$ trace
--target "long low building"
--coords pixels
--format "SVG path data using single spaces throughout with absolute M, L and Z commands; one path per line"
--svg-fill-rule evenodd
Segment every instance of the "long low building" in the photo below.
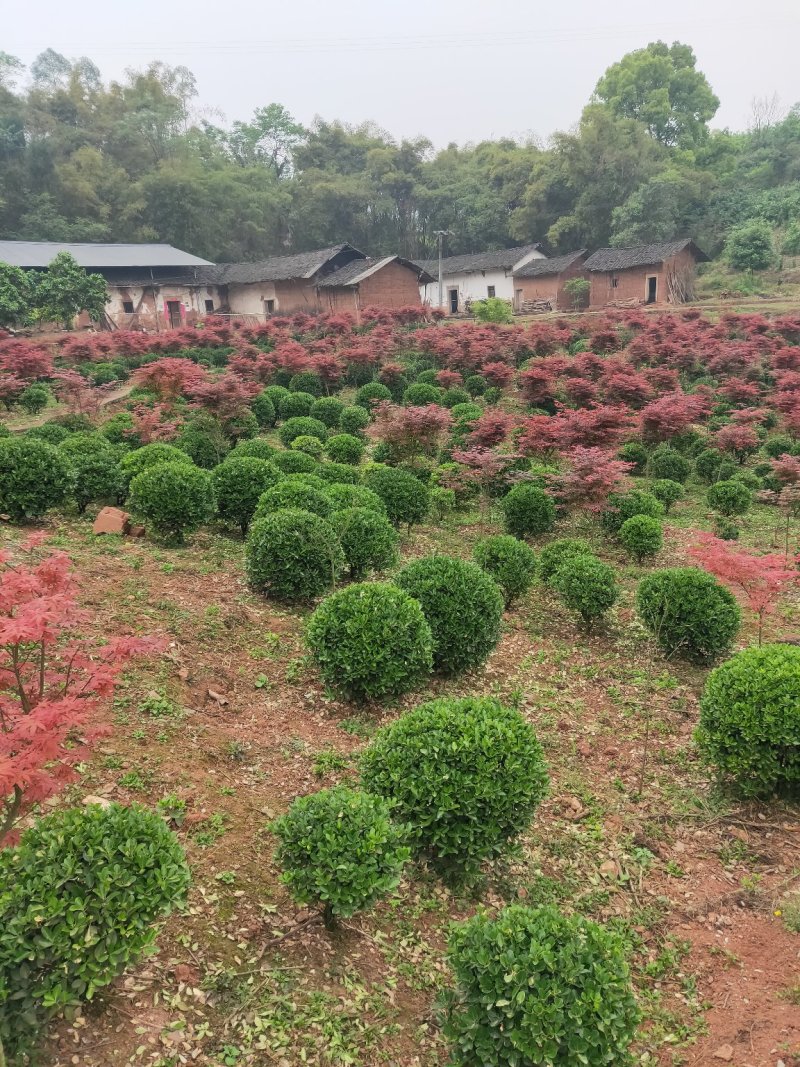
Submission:
M 514 274 L 531 261 L 545 258 L 539 243 L 495 251 L 446 257 L 442 261 L 443 292 L 441 305 L 448 314 L 456 314 L 466 311 L 473 302 L 494 297 L 510 301 L 515 299 Z M 439 263 L 437 259 L 417 261 L 417 266 L 430 276 L 431 281 L 420 286 L 421 300 L 432 307 L 440 307 L 438 288 Z

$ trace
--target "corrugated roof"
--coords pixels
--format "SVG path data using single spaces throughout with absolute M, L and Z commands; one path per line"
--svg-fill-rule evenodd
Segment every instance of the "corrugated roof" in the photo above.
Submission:
M 420 281 L 424 284 L 434 279 L 417 264 L 395 255 L 378 259 L 368 258 L 351 262 L 325 276 L 317 282 L 318 286 L 331 288 L 340 287 L 351 287 L 356 285 L 371 274 L 391 263 L 396 262 L 414 271 Z
M 73 243 L 33 241 L 0 240 L 0 262 L 24 268 L 43 268 L 48 266 L 59 252 L 69 252 L 80 266 L 87 268 L 208 266 L 208 261 L 163 243 Z
M 602 248 L 593 253 L 584 264 L 585 269 L 592 271 L 611 271 L 658 264 L 684 250 L 690 246 L 698 261 L 708 261 L 708 256 L 696 246 L 693 240 L 687 238 L 666 242 L 656 243 L 626 248 Z
M 486 252 L 454 256 L 444 258 L 442 262 L 443 274 L 452 274 L 483 270 L 510 270 L 523 259 L 532 252 L 539 251 L 541 247 L 539 243 L 533 243 L 528 245 L 491 252 Z M 416 261 L 417 265 L 433 276 L 438 278 L 438 259 Z
M 204 282 L 218 284 L 245 284 L 272 281 L 294 280 L 311 278 L 339 253 L 349 250 L 356 254 L 361 262 L 366 258 L 363 253 L 345 243 L 333 247 L 307 252 L 275 257 L 252 263 L 227 263 L 219 264 L 201 272 L 200 278 Z
M 564 255 L 547 259 L 534 259 L 515 271 L 515 277 L 525 278 L 558 275 L 571 266 L 582 257 L 586 255 L 586 249 L 581 249 Z

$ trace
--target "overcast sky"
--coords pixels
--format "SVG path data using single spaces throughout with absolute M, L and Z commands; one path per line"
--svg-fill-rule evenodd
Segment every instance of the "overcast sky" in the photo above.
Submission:
M 371 119 L 397 137 L 425 135 L 438 146 L 504 136 L 547 138 L 554 130 L 572 127 L 603 70 L 626 52 L 657 39 L 690 43 L 722 104 L 713 125 L 743 130 L 748 125 L 752 98 L 777 93 L 784 109 L 800 100 L 800 67 L 796 58 L 800 32 L 800 0 L 673 0 L 667 5 L 628 0 L 604 4 L 591 0 L 367 0 L 199 0 L 182 4 L 152 0 L 124 4 L 117 0 L 38 0 L 25 17 L 4 20 L 1 48 L 28 63 L 48 45 L 72 59 L 84 54 L 96 62 L 105 79 L 120 77 L 128 66 L 143 66 L 151 59 L 188 66 L 198 79 L 198 110 L 216 121 L 248 117 L 257 106 L 278 100 L 305 124 L 316 115 L 356 123 Z

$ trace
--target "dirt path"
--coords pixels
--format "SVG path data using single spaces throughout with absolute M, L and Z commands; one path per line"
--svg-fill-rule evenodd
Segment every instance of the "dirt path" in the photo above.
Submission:
M 68 412 L 66 405 L 59 403 L 34 416 L 19 417 L 3 420 L 3 424 L 12 432 L 23 432 L 38 426 L 57 416 Z M 133 383 L 129 382 L 104 396 L 100 401 L 100 406 L 104 408 L 113 403 L 124 398 L 130 394 L 134 387 Z

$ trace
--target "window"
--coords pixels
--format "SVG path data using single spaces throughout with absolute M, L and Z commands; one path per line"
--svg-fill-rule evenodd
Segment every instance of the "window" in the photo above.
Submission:
M 495 286 L 491 285 L 487 287 L 487 298 L 495 298 L 496 294 L 496 290 Z
M 123 312 L 126 314 L 134 314 L 134 305 L 133 301 L 129 300 L 122 300 Z
M 204 304 L 205 302 L 205 310 L 208 314 L 214 311 L 214 304 L 213 299 L 205 299 Z
M 265 299 L 264 302 L 265 306 L 265 310 L 267 314 L 272 314 L 275 310 L 275 299 Z
M 612 277 L 611 282 L 612 288 L 617 288 L 618 286 L 619 279 L 616 277 Z

